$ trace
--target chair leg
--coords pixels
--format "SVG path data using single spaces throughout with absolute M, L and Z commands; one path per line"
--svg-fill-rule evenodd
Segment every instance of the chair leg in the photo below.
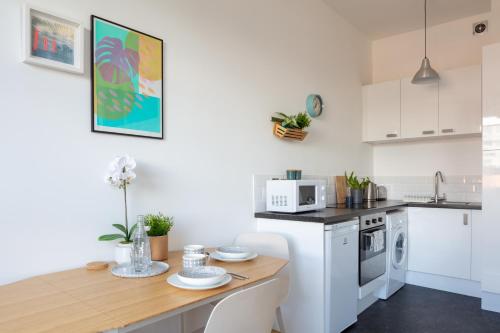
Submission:
M 282 314 L 281 309 L 281 307 L 278 307 L 276 310 L 276 316 L 280 332 L 281 333 L 286 333 L 284 323 Z
M 183 333 L 187 333 L 187 330 L 185 320 L 185 314 L 184 312 L 180 314 L 180 332 Z

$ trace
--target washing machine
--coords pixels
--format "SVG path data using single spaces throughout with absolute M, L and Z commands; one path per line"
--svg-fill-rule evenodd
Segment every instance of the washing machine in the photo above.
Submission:
M 387 213 L 387 218 L 386 225 L 387 229 L 386 240 L 387 244 L 386 271 L 386 282 L 376 295 L 381 299 L 387 299 L 405 285 L 407 266 L 407 260 L 408 242 L 407 238 L 408 234 L 408 218 L 406 209 L 403 209 Z

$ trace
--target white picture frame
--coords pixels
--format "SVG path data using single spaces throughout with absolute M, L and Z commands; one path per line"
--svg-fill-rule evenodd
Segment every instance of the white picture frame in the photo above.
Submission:
M 26 63 L 47 67 L 73 73 L 84 74 L 84 28 L 82 22 L 39 8 L 26 4 L 23 5 L 22 26 L 22 61 Z

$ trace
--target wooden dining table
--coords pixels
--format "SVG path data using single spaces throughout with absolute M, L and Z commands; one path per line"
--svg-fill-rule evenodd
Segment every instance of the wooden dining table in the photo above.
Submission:
M 6 285 L 0 286 L 0 332 L 30 333 L 57 332 L 85 333 L 90 332 L 126 332 L 149 325 L 157 321 L 181 314 L 200 306 L 219 300 L 235 292 L 271 279 L 287 264 L 287 260 L 266 256 L 259 256 L 251 261 L 232 263 L 222 262 L 211 259 L 209 264 L 225 268 L 228 271 L 248 277 L 244 280 L 234 279 L 225 286 L 209 290 L 183 290 L 170 285 L 165 281 L 170 275 L 175 274 L 182 269 L 182 251 L 169 252 L 167 263 L 171 266 L 167 273 L 147 278 L 122 278 L 114 276 L 110 272 L 112 265 L 107 269 L 99 271 L 93 271 L 82 268 L 73 269 L 34 277 Z

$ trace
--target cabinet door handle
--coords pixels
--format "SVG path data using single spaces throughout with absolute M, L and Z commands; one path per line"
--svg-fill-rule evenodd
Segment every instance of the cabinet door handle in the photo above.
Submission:
M 394 133 L 393 133 L 386 134 L 386 137 L 389 138 L 393 138 L 398 136 L 398 135 Z
M 433 130 L 426 130 L 422 131 L 422 134 L 425 135 L 430 135 L 435 133 L 435 131 Z
M 468 224 L 468 214 L 463 214 L 463 225 L 467 226 Z
M 452 128 L 448 128 L 450 129 L 442 129 L 442 133 L 453 133 L 454 131 L 454 129 Z

